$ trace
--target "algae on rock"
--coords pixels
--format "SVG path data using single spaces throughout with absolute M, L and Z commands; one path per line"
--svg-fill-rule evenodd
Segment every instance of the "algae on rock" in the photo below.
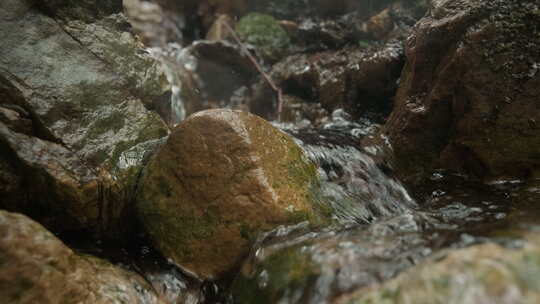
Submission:
M 316 167 L 304 156 L 302 151 L 289 136 L 275 128 L 262 119 L 251 114 L 228 110 L 210 110 L 194 114 L 174 129 L 166 144 L 161 147 L 145 169 L 137 196 L 139 216 L 151 240 L 163 254 L 185 269 L 203 278 L 215 278 L 233 269 L 249 251 L 250 243 L 258 232 L 269 230 L 280 225 L 294 224 L 307 220 L 319 224 L 326 220 L 316 203 L 315 190 L 318 181 Z

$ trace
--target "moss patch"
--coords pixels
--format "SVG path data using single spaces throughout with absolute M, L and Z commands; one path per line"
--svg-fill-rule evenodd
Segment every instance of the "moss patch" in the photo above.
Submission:
M 252 13 L 243 17 L 238 23 L 236 27 L 236 30 L 242 39 L 246 42 L 255 46 L 261 55 L 268 60 L 274 62 L 281 58 L 286 52 L 290 45 L 290 38 L 286 32 L 272 16 L 258 13 Z

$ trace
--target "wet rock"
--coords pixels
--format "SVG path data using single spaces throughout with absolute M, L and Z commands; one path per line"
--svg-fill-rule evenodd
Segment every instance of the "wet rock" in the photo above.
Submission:
M 16 111 L 18 107 L 14 107 L 9 105 L 2 105 L 0 108 L 0 121 L 8 126 L 12 129 L 20 133 L 27 134 L 32 134 L 33 130 L 32 123 L 31 119 L 23 116 L 25 111 L 22 111 L 22 113 Z
M 391 106 L 391 100 L 397 88 L 396 83 L 403 65 L 403 49 L 400 42 L 392 40 L 383 45 L 366 48 L 348 48 L 338 51 L 319 52 L 311 55 L 302 54 L 290 56 L 274 65 L 270 75 L 274 81 L 284 94 L 298 97 L 314 104 L 317 103 L 329 113 L 339 108 L 344 108 L 349 112 L 355 115 L 359 115 L 369 111 L 388 113 Z M 271 117 L 276 108 L 274 104 L 268 102 L 268 96 L 272 96 L 272 91 L 266 83 L 262 81 L 255 86 L 250 108 L 253 112 L 266 117 Z
M 4 211 L 0 211 L 0 259 L 2 263 L 0 270 L 0 298 L 7 303 L 138 303 L 142 304 L 161 303 L 151 286 L 141 277 L 136 274 L 94 257 L 77 255 L 52 234 L 39 224 L 22 215 Z
M 98 173 L 89 168 L 73 153 L 61 145 L 11 131 L 6 125 L 0 122 L 0 144 L 4 152 L 3 159 L 9 170 L 3 171 L 4 175 L 16 175 L 15 184 L 20 187 L 8 186 L 5 193 L 6 197 L 2 200 L 1 207 L 11 210 L 24 211 L 32 215 L 48 226 L 55 230 L 70 229 L 78 229 L 85 227 L 107 226 L 106 221 L 100 222 L 100 206 L 95 206 L 95 202 L 100 202 L 99 182 Z M 119 210 L 108 210 L 117 217 Z M 24 193 L 16 193 L 20 190 Z M 11 181 L 8 185 L 15 181 Z
M 360 31 L 372 39 L 379 40 L 384 39 L 389 32 L 393 29 L 394 23 L 390 14 L 390 10 L 391 9 L 387 8 L 382 11 L 376 15 L 372 17 L 366 22 L 362 24 Z
M 213 279 L 233 269 L 249 251 L 250 244 L 257 233 L 284 224 L 292 224 L 307 220 L 315 223 L 321 220 L 318 204 L 313 201 L 317 179 L 315 166 L 306 159 L 301 149 L 286 135 L 254 115 L 233 110 L 209 110 L 192 115 L 177 127 L 146 168 L 137 196 L 139 216 L 151 240 L 162 253 L 184 269 L 202 278 Z
M 126 22 L 119 16 L 113 16 L 92 24 L 70 21 L 62 25 L 34 8 L 30 1 L 10 1 L 0 3 L 1 34 L 6 51 L 0 54 L 0 96 L 7 97 L 6 104 L 12 104 L 22 113 L 26 112 L 32 123 L 32 134 L 8 124 L 2 123 L 0 141 L 14 166 L 22 168 L 24 184 L 30 186 L 24 200 L 19 201 L 20 212 L 33 212 L 38 220 L 45 222 L 57 231 L 65 229 L 83 229 L 117 236 L 119 227 L 128 227 L 127 221 L 118 226 L 119 214 L 124 214 L 126 205 L 132 192 L 133 179 L 123 180 L 122 175 L 135 168 L 139 171 L 143 164 L 134 162 L 128 168 L 120 169 L 118 164 L 123 153 L 138 144 L 165 136 L 168 130 L 157 114 L 146 110 L 141 99 L 162 98 L 153 63 L 143 58 L 135 59 L 138 47 L 131 33 L 116 31 Z
M 537 303 L 540 299 L 540 293 L 536 284 L 540 275 L 540 250 L 538 236 L 530 236 L 528 241 L 523 248 L 515 249 L 504 248 L 494 244 L 483 244 L 457 250 L 448 250 L 438 254 L 426 262 L 401 274 L 394 280 L 369 288 L 361 289 L 351 295 L 345 296 L 335 303 L 345 304 L 368 303 L 452 303 L 457 302 L 466 304 L 471 303 Z
M 359 0 L 315 0 L 299 1 L 277 0 L 272 0 L 254 1 L 250 1 L 250 8 L 253 10 L 266 13 L 274 16 L 278 18 L 293 20 L 298 20 L 315 17 L 318 18 L 325 18 L 334 17 L 356 11 L 362 12 L 364 14 L 368 15 L 383 8 L 394 0 L 375 1 Z
M 231 290 L 235 303 L 329 303 L 343 293 L 364 286 L 368 286 L 390 278 L 413 265 L 415 261 L 421 260 L 431 252 L 428 248 L 429 240 L 416 231 L 415 222 L 412 217 L 404 216 L 391 223 L 378 223 L 378 229 L 396 229 L 406 233 L 406 235 L 385 235 L 372 228 L 368 233 L 366 228 L 354 228 L 342 231 L 306 232 L 300 227 L 290 231 L 282 229 L 268 234 L 266 239 L 253 250 L 253 254 L 245 262 L 235 280 Z
M 86 23 L 79 20 L 72 20 L 63 24 L 63 29 L 93 55 L 109 66 L 111 70 L 126 80 L 126 86 L 134 96 L 140 99 L 147 109 L 157 111 L 164 119 L 168 118 L 166 108 L 170 103 L 170 87 L 163 72 L 159 61 L 150 55 L 136 36 L 131 33 L 131 27 L 126 18 L 121 14 L 114 14 L 102 18 L 92 23 Z
M 402 42 L 398 40 L 391 40 L 384 45 L 377 47 L 377 46 L 362 50 L 353 51 L 348 54 L 348 61 L 346 69 L 348 78 L 350 82 L 348 94 L 350 94 L 346 103 L 346 107 L 350 113 L 355 114 L 363 113 L 367 111 L 382 113 L 387 115 L 390 111 L 397 88 L 398 83 L 404 63 L 404 52 Z
M 237 33 L 244 42 L 255 46 L 259 55 L 270 62 L 275 62 L 284 56 L 290 46 L 290 39 L 287 33 L 281 25 L 272 16 L 256 13 L 251 13 L 240 19 L 236 27 Z
M 243 86 L 248 85 L 257 74 L 256 70 L 249 58 L 237 47 L 231 44 L 224 42 L 209 42 L 202 41 L 194 43 L 188 51 L 197 59 L 197 66 L 194 72 L 200 84 L 198 89 L 199 93 L 203 99 L 216 102 L 228 101 L 234 91 Z M 188 112 L 189 115 L 194 112 Z M 201 107 L 198 109 L 205 109 Z
M 10 154 L 4 149 L 0 153 L 0 192 L 2 196 L 2 201 L 0 204 L 0 208 L 10 210 L 16 210 L 20 208 L 21 202 L 26 202 L 26 196 L 23 181 L 21 169 L 16 166 Z
M 74 0 L 34 0 L 38 7 L 52 17 L 58 18 L 64 20 L 82 20 L 86 22 L 90 22 L 112 14 L 120 13 L 122 10 L 122 0 L 97 0 L 99 1 L 85 0 L 80 1 Z
M 344 46 L 348 43 L 350 43 L 355 39 L 352 35 L 354 26 L 349 22 L 339 22 L 342 20 L 325 20 L 315 21 L 311 19 L 306 19 L 301 21 L 291 34 L 291 38 L 294 43 L 292 47 L 295 52 L 317 51 L 331 49 L 336 49 Z
M 539 8 L 537 1 L 478 1 L 436 2 L 430 12 L 416 25 L 413 33 L 406 43 L 407 64 L 402 76 L 394 110 L 385 128 L 395 149 L 397 161 L 403 177 L 411 181 L 416 180 L 432 168 L 442 167 L 469 173 L 480 177 L 505 176 L 527 176 L 539 168 L 540 131 L 536 124 L 540 117 L 537 100 L 539 84 L 538 69 L 540 58 L 538 53 L 540 24 L 537 15 Z
M 282 95 L 283 105 L 283 110 L 281 114 L 280 120 L 283 122 L 288 122 L 300 125 L 304 122 L 318 126 L 323 120 L 329 116 L 328 112 L 318 104 L 310 103 L 296 96 L 286 95 Z

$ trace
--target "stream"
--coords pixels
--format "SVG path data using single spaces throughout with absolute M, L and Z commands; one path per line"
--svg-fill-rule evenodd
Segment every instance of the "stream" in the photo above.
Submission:
M 434 171 L 422 186 L 410 190 L 399 181 L 387 159 L 393 148 L 384 138 L 377 140 L 383 145 L 367 144 L 374 138 L 384 122 L 377 114 L 369 113 L 353 118 L 342 109 L 337 109 L 322 123 L 315 126 L 304 121 L 286 122 L 272 122 L 275 126 L 292 136 L 318 168 L 321 183 L 319 199 L 331 209 L 334 223 L 329 227 L 315 228 L 303 223 L 290 227 L 279 227 L 258 237 L 248 257 L 239 272 L 217 282 L 201 282 L 182 272 L 159 255 L 140 234 L 128 246 L 119 249 L 113 244 L 73 244 L 80 251 L 108 258 L 143 275 L 170 303 L 331 303 L 336 297 L 356 289 L 385 281 L 446 248 L 461 248 L 475 244 L 490 242 L 513 248 L 523 246 L 520 237 L 522 231 L 536 231 L 540 229 L 536 219 L 540 213 L 540 208 L 534 204 L 540 197 L 540 182 L 527 182 L 519 180 L 499 180 L 483 182 L 464 175 L 445 171 Z M 187 81 L 203 82 L 191 76 L 200 63 L 177 43 L 162 47 L 154 46 L 148 51 L 161 61 L 172 91 L 170 124 L 177 125 L 189 114 L 184 100 Z
M 329 303 L 339 295 L 392 278 L 404 270 L 445 248 L 460 248 L 480 243 L 493 242 L 511 248 L 521 247 L 520 231 L 536 231 L 540 228 L 535 219 L 540 213 L 540 209 L 533 204 L 540 196 L 540 187 L 517 180 L 501 180 L 485 183 L 455 173 L 439 171 L 433 172 L 430 179 L 420 189 L 409 190 L 394 176 L 390 165 L 381 160 L 390 147 L 360 144 L 362 138 L 374 136 L 381 124 L 368 118 L 351 121 L 346 113 L 340 110 L 335 112 L 329 121 L 318 128 L 296 126 L 289 123 L 273 123 L 292 136 L 318 166 L 321 183 L 320 199 L 331 207 L 334 221 L 331 227 L 312 229 L 306 222 L 290 227 L 279 227 L 262 235 L 256 240 L 251 253 L 238 274 L 216 282 L 201 282 L 190 277 L 164 259 L 141 235 L 130 241 L 129 245 L 120 249 L 114 244 L 71 244 L 80 251 L 105 257 L 127 268 L 142 274 L 171 303 Z

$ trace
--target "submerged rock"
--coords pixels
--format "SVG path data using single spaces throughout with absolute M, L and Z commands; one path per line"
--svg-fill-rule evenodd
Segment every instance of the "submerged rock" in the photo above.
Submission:
M 231 110 L 209 110 L 193 115 L 179 125 L 147 166 L 139 187 L 137 202 L 139 216 L 151 240 L 162 253 L 184 269 L 203 278 L 213 279 L 233 269 L 249 251 L 250 244 L 257 233 L 280 225 L 293 224 L 306 220 L 317 222 L 321 220 L 320 208 L 315 203 L 314 193 L 317 180 L 316 167 L 305 158 L 302 151 L 289 136 L 276 129 L 262 119 L 250 114 Z
M 77 255 L 51 233 L 37 223 L 22 215 L 4 211 L 0 211 L 0 259 L 2 263 L 0 270 L 0 298 L 6 303 L 104 303 L 135 303 L 142 304 L 163 303 L 157 297 L 151 286 L 141 277 L 136 274 L 113 265 L 103 260 L 94 257 Z
M 469 248 L 441 252 L 427 262 L 400 274 L 397 278 L 385 283 L 369 288 L 359 290 L 351 295 L 344 296 L 334 303 L 345 304 L 384 303 L 461 303 L 465 304 L 482 303 L 538 303 L 540 299 L 540 291 L 537 284 L 540 277 L 540 253 L 539 240 L 537 236 L 530 236 L 524 247 L 517 249 L 504 248 L 498 245 L 492 244 L 475 245 Z
M 284 303 L 329 303 L 343 293 L 364 286 L 368 286 L 393 277 L 430 253 L 428 238 L 418 233 L 419 228 L 416 220 L 409 214 L 385 223 L 379 223 L 373 228 L 359 227 L 341 231 L 312 232 L 298 231 L 273 231 L 262 244 L 256 247 L 249 259 L 245 262 L 232 285 L 231 292 L 235 303 Z M 381 232 L 385 230 L 400 230 L 405 234 L 397 236 Z
M 0 30 L 5 51 L 0 54 L 0 94 L 2 107 L 12 109 L 31 122 L 31 127 L 17 124 L 11 119 L 2 119 L 0 141 L 4 160 L 10 163 L 24 186 L 24 195 L 8 195 L 24 199 L 2 200 L 0 206 L 15 211 L 29 213 L 55 231 L 80 229 L 115 237 L 125 228 L 130 226 L 126 220 L 120 225 L 119 218 L 129 212 L 127 206 L 138 171 L 142 166 L 143 157 L 132 157 L 125 167 L 125 152 L 139 144 L 166 136 L 169 130 L 157 114 L 146 109 L 142 100 L 154 101 L 163 97 L 158 73 L 154 61 L 137 55 L 141 50 L 132 34 L 121 29 L 128 24 L 118 15 L 89 24 L 74 20 L 60 23 L 44 14 L 33 6 L 32 1 L 18 1 L 11 0 L 0 3 Z
M 473 174 L 480 177 L 509 176 L 527 176 L 540 168 L 540 129 L 537 124 L 540 119 L 538 108 L 540 56 L 539 51 L 540 7 L 537 1 L 435 1 L 429 14 L 419 21 L 406 44 L 407 63 L 401 78 L 395 108 L 385 128 L 395 149 L 397 162 L 402 176 L 409 180 L 414 180 L 434 168 L 447 168 Z

